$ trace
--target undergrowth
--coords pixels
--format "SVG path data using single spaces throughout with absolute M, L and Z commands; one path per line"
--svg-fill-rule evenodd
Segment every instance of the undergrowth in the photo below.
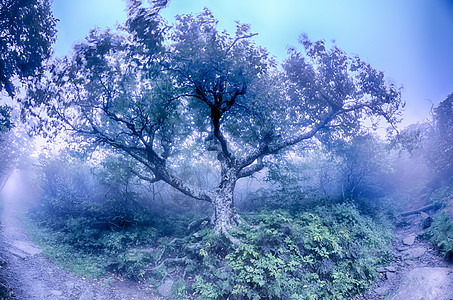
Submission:
M 331 207 L 323 206 L 306 211 L 292 212 L 284 210 L 263 211 L 256 215 L 244 216 L 244 222 L 233 234 L 240 242 L 240 246 L 233 246 L 227 238 L 216 235 L 207 221 L 201 222 L 183 237 L 162 235 L 154 226 L 141 224 L 122 229 L 94 230 L 86 219 L 67 219 L 57 224 L 50 222 L 35 226 L 35 237 L 47 246 L 44 254 L 80 275 L 96 277 L 111 271 L 138 280 L 146 280 L 156 287 L 169 278 L 173 280 L 173 294 L 175 298 L 218 299 L 348 299 L 365 290 L 376 278 L 376 266 L 385 264 L 391 257 L 389 245 L 391 234 L 389 224 L 378 224 L 370 218 L 362 216 L 355 207 L 345 204 L 339 204 Z M 160 223 L 168 231 L 174 223 Z
M 319 207 L 309 212 L 292 213 L 282 210 L 261 212 L 258 216 L 247 217 L 245 225 L 239 227 L 235 234 L 242 244 L 237 247 L 228 247 L 223 239 L 215 236 L 210 229 L 206 229 L 195 244 L 192 239 L 191 255 L 188 256 L 190 264 L 186 263 L 186 271 L 193 276 L 194 281 L 186 290 L 187 294 L 195 295 L 198 299 L 348 299 L 366 289 L 376 278 L 375 268 L 392 258 L 388 247 L 391 236 L 389 228 L 375 223 L 371 219 L 361 216 L 355 208 L 347 205 L 336 205 L 332 207 Z
M 453 221 L 449 215 L 446 211 L 442 211 L 434 217 L 433 222 L 431 226 L 425 233 L 425 237 L 431 241 L 442 255 L 449 260 L 453 260 Z

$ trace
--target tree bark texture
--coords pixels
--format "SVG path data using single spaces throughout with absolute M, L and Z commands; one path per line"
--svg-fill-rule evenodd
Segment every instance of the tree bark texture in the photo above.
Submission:
M 214 210 L 212 218 L 212 222 L 214 225 L 216 233 L 227 233 L 234 226 L 240 224 L 240 218 L 235 208 L 234 201 L 234 192 L 236 183 L 238 179 L 236 170 L 232 169 L 224 169 L 222 172 L 222 178 L 218 187 L 214 192 L 212 202 Z

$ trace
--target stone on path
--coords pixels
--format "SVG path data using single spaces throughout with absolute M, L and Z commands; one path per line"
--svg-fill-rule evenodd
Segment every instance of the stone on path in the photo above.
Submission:
M 95 297 L 94 293 L 90 290 L 85 290 L 81 295 L 79 298 L 79 300 L 94 300 L 95 298 Z
M 41 253 L 42 251 L 43 250 L 33 244 L 25 241 L 16 240 L 12 242 L 12 246 L 13 246 L 22 251 L 30 255 L 36 255 Z
M 386 267 L 386 270 L 390 272 L 396 272 L 397 271 L 395 267 L 391 266 L 387 266 L 389 267 Z
M 412 246 L 414 244 L 416 236 L 412 234 L 408 236 L 403 239 L 403 244 L 407 245 L 408 246 Z
M 391 281 L 396 279 L 397 276 L 396 273 L 388 271 L 387 273 L 386 271 L 386 279 Z
M 377 295 L 382 296 L 386 295 L 390 290 L 390 286 L 387 284 L 384 285 L 376 288 L 374 290 Z
M 434 268 L 427 267 L 423 268 L 417 268 L 410 271 L 405 275 L 398 289 L 391 300 L 418 300 L 422 299 L 427 300 L 448 300 L 453 299 L 453 270 L 450 268 Z
M 10 251 L 9 252 L 18 257 L 22 259 L 26 259 L 27 258 L 27 254 L 22 251 L 18 250 L 20 249 L 11 248 L 6 250 Z
M 426 250 L 424 247 L 414 247 L 416 248 L 411 248 L 402 252 L 402 258 L 407 260 L 410 259 L 414 259 L 422 256 L 425 254 Z
M 166 280 L 163 284 L 159 286 L 157 290 L 160 295 L 166 297 L 170 297 L 172 293 L 172 286 L 174 282 L 175 281 L 168 279 L 170 280 Z
M 385 267 L 381 267 L 376 269 L 376 271 L 380 273 L 391 272 L 395 272 L 397 271 L 395 267 L 393 266 L 389 266 Z
M 50 293 L 55 296 L 61 296 L 63 293 L 61 291 L 55 290 L 51 290 Z
M 433 222 L 433 218 L 428 215 L 427 213 L 423 212 L 421 212 L 421 219 L 422 229 L 426 229 L 430 227 L 431 226 Z

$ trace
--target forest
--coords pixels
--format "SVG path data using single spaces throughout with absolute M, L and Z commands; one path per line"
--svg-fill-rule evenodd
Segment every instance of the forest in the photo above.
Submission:
M 149 6 L 138 0 L 127 0 L 127 22 L 106 30 L 94 29 L 63 58 L 52 55 L 57 23 L 48 0 L 0 0 L 0 183 L 3 231 L 0 246 L 0 299 L 390 299 L 410 299 L 400 295 L 396 280 L 417 266 L 451 275 L 453 254 L 453 93 L 432 108 L 430 119 L 404 127 L 400 125 L 405 104 L 399 87 L 358 55 L 350 55 L 335 44 L 301 35 L 298 44 L 288 48 L 287 58 L 281 61 L 255 42 L 252 25 L 237 23 L 236 32 L 225 31 L 209 8 L 197 13 L 177 16 L 174 25 L 160 15 L 167 1 L 152 1 Z M 55 288 L 42 287 L 44 295 L 34 295 L 21 283 L 12 266 L 39 260 L 61 271 L 74 278 L 74 285 L 53 282 Z M 424 299 L 450 299 L 453 276 L 447 275 L 442 296 L 429 295 Z M 11 219 L 8 206 L 23 202 L 27 209 Z M 18 244 L 17 229 L 27 237 Z M 120 283 L 135 291 L 121 290 Z M 7 201 L 7 194 L 17 195 Z M 45 148 L 38 141 L 47 141 Z

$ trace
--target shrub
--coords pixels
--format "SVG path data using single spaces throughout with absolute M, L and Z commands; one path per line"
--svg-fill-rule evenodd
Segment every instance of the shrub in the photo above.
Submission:
M 244 223 L 231 233 L 233 237 L 218 236 L 207 221 L 193 222 L 189 233 L 187 229 L 191 220 L 188 214 L 183 216 L 159 211 L 159 217 L 141 204 L 141 194 L 129 188 L 131 178 L 122 173 L 120 178 L 104 174 L 101 180 L 86 168 L 81 168 L 77 164 L 61 169 L 65 165 L 61 161 L 44 167 L 44 196 L 41 207 L 33 213 L 33 217 L 40 227 L 37 234 L 47 245 L 46 254 L 78 274 L 98 276 L 108 271 L 119 273 L 125 277 L 141 280 L 147 279 L 157 287 L 169 276 L 176 280 L 172 288 L 175 297 L 183 299 L 194 296 L 198 299 L 349 299 L 366 289 L 377 276 L 375 268 L 390 259 L 390 232 L 388 224 L 379 224 L 369 217 L 362 215 L 356 207 L 350 204 L 324 204 L 315 206 L 315 201 L 310 201 L 310 206 L 292 206 L 292 210 L 265 210 L 256 215 L 244 216 Z M 236 246 L 231 243 L 232 238 L 240 242 Z
M 241 243 L 237 246 L 232 246 L 226 238 L 215 235 L 211 229 L 206 228 L 182 241 L 178 254 L 180 267 L 184 270 L 179 273 L 186 278 L 186 295 L 193 294 L 199 299 L 349 299 L 366 289 L 376 278 L 375 268 L 391 259 L 389 243 L 391 236 L 388 224 L 380 225 L 369 218 L 361 215 L 353 206 L 344 204 L 331 207 L 319 207 L 307 212 L 291 213 L 285 210 L 271 211 L 263 211 L 259 215 L 246 217 L 246 222 L 238 228 L 234 235 Z
M 425 237 L 429 239 L 442 254 L 448 259 L 453 260 L 453 221 L 449 215 L 446 211 L 442 211 L 434 217 L 433 223 L 429 229 L 425 233 Z

